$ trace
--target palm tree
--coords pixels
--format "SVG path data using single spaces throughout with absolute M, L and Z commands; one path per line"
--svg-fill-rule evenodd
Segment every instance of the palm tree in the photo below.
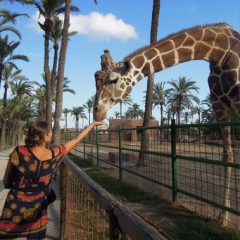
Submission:
M 62 84 L 63 86 L 64 72 L 65 68 L 66 56 L 68 41 L 68 31 L 70 23 L 70 19 L 71 5 L 71 0 L 66 0 L 65 3 L 65 12 L 63 29 L 62 36 L 62 41 L 59 59 L 58 72 L 59 80 L 58 78 L 57 90 L 57 94 L 55 110 L 55 119 L 53 131 L 54 134 L 53 143 L 57 145 L 60 143 L 60 123 L 59 123 L 61 115 L 62 108 L 63 102 L 63 89 Z M 97 4 L 96 0 L 93 1 Z
M 1 87 L 2 74 L 6 64 L 10 64 L 11 65 L 15 68 L 18 69 L 16 64 L 15 66 L 14 61 L 17 60 L 22 60 L 27 62 L 30 60 L 24 55 L 15 55 L 13 54 L 14 50 L 18 47 L 20 43 L 19 41 L 15 42 L 15 41 L 8 42 L 8 35 L 6 35 L 5 38 L 0 38 L 0 85 Z
M 152 97 L 154 82 L 154 73 L 148 76 L 147 87 L 146 99 L 145 108 L 144 118 L 143 125 L 145 127 L 149 126 L 150 122 L 151 113 L 152 105 Z M 160 10 L 160 0 L 153 0 L 152 17 L 151 27 L 150 40 L 151 45 L 157 41 L 158 29 L 158 22 Z M 144 132 L 143 135 L 143 141 L 144 143 L 145 136 Z M 143 145 L 144 148 L 144 145 L 146 146 L 147 142 L 141 145 Z M 146 133 L 146 137 L 148 136 Z
M 153 108 L 154 108 L 159 105 L 160 107 L 160 125 L 163 126 L 163 106 L 165 103 L 166 91 L 164 89 L 165 82 L 162 82 L 154 84 L 153 91 Z
M 25 76 L 21 75 L 21 70 L 15 70 L 13 73 L 13 66 L 9 64 L 6 64 L 3 73 L 3 79 L 5 83 L 4 86 L 3 105 L 2 110 L 2 114 L 1 123 L 2 121 L 1 135 L 0 142 L 1 142 L 0 146 L 1 150 L 3 150 L 5 145 L 6 133 L 7 115 L 7 91 L 9 87 L 9 83 L 11 87 L 13 86 L 12 82 L 18 80 L 22 81 L 23 80 L 27 80 L 27 78 Z
M 76 119 L 75 126 L 76 130 L 79 130 L 79 121 L 80 117 L 82 119 L 87 119 L 87 118 L 84 112 L 84 108 L 82 107 L 73 107 L 73 109 L 71 111 L 71 115 L 74 115 L 75 121 Z
M 122 120 L 122 104 L 126 105 L 130 105 L 134 102 L 133 101 L 130 96 L 131 95 L 126 96 L 120 103 L 120 117 Z
M 50 39 L 53 43 L 54 54 L 52 71 L 51 72 L 51 84 L 52 96 L 56 90 L 56 80 L 57 68 L 58 58 L 59 42 L 61 41 L 62 37 L 63 25 L 63 21 L 58 18 L 60 17 L 56 16 L 53 19 L 53 24 L 52 29 L 50 35 Z M 78 32 L 74 31 L 67 34 L 70 36 L 72 36 L 76 34 Z M 65 80 L 64 82 L 66 83 Z
M 166 93 L 170 101 L 172 101 L 172 102 L 176 108 L 177 116 L 177 123 L 180 124 L 180 122 L 181 110 L 185 108 L 190 108 L 192 105 L 192 101 L 196 102 L 197 104 L 201 101 L 196 96 L 192 95 L 191 91 L 193 90 L 197 92 L 198 94 L 198 89 L 200 88 L 196 86 L 194 81 L 190 81 L 190 79 L 186 79 L 186 77 L 179 77 L 179 79 L 177 80 L 172 80 L 167 83 L 173 87 L 168 89 L 167 88 Z
M 210 95 L 209 93 L 203 101 L 202 99 L 201 105 L 208 107 L 202 111 L 202 121 L 205 122 L 212 122 L 216 121 L 216 117 L 212 107 L 212 103 L 211 100 Z
M 191 114 L 187 111 L 186 111 L 182 113 L 183 120 L 185 124 L 187 124 L 189 120 L 189 115 Z
M 46 108 L 47 103 L 46 98 L 47 93 L 46 84 L 46 80 L 45 75 L 43 72 L 42 75 L 41 75 L 44 82 L 44 84 L 39 84 L 38 82 L 34 82 L 38 87 L 36 90 L 36 99 L 38 99 L 39 107 L 39 115 L 40 119 L 45 119 L 47 107 Z M 64 79 L 63 90 L 63 92 L 68 92 L 73 94 L 77 94 L 76 93 L 73 89 L 69 88 L 68 83 L 70 83 L 70 82 L 66 76 Z M 52 100 L 55 101 L 56 101 L 56 86 L 55 88 L 52 96 Z M 58 75 L 55 79 L 56 83 L 58 79 Z
M 154 81 L 154 73 L 153 73 L 148 76 L 147 87 L 147 91 L 144 116 L 143 124 L 144 128 L 150 125 L 150 121 L 152 106 L 152 96 Z M 150 40 L 151 45 L 157 41 L 158 26 L 158 22 L 160 10 L 160 0 L 153 0 L 152 17 L 151 27 Z M 142 151 L 144 151 L 148 150 L 149 142 L 149 135 L 146 130 L 142 132 L 141 151 L 143 152 L 140 152 L 138 165 L 141 166 L 146 164 L 147 162 L 147 155 Z
M 67 116 L 69 112 L 70 114 L 71 110 L 70 109 L 64 108 L 62 111 L 63 115 L 64 113 L 65 121 L 65 129 L 67 132 Z
M 116 119 L 120 117 L 121 116 L 119 112 L 115 111 L 113 114 L 115 118 Z
M 45 85 L 41 85 L 37 84 L 39 86 L 35 91 L 35 95 L 34 102 L 36 106 L 36 114 L 38 117 L 38 119 L 45 120 L 46 112 L 46 89 Z
M 64 5 L 66 1 L 64 0 L 53 0 L 49 1 L 45 0 L 41 0 L 40 2 L 35 1 L 35 5 L 39 11 L 40 15 L 42 15 L 45 19 L 43 24 L 39 22 L 38 23 L 41 28 L 44 32 L 44 40 L 45 38 L 44 45 L 44 71 L 46 79 L 47 93 L 47 114 L 46 119 L 49 124 L 51 124 L 52 120 L 52 91 L 51 77 L 49 65 L 49 42 L 53 25 L 53 18 L 60 14 L 65 12 L 65 9 L 63 5 Z M 80 10 L 76 7 L 71 7 L 71 11 L 78 11 Z M 63 81 L 62 79 L 62 83 L 63 85 Z M 61 117 L 61 113 L 60 111 L 60 115 Z M 59 119 L 60 121 L 60 116 Z
M 193 118 L 194 116 L 197 112 L 195 107 L 190 107 L 190 113 L 191 119 L 191 123 L 193 123 Z
M 194 107 L 195 110 L 198 116 L 198 121 L 197 121 L 200 125 L 201 121 L 201 115 L 204 110 L 204 109 L 199 103 L 199 105 Z
M 95 95 L 93 96 L 89 99 L 87 100 L 86 104 L 83 105 L 84 108 L 87 109 L 89 116 L 88 120 L 89 118 L 89 126 L 91 121 L 90 118 L 90 117 L 92 110 L 92 109 L 94 106 L 95 99 Z
M 128 112 L 129 112 L 133 119 L 143 118 L 144 114 L 144 111 L 139 108 L 140 106 L 139 104 L 135 103 L 131 106 L 133 107 L 129 107 L 127 111 Z
M 8 119 L 7 129 L 8 129 L 6 138 L 9 140 L 6 144 L 6 148 L 8 148 L 11 146 L 19 144 L 20 139 L 22 142 L 21 136 L 23 136 L 23 135 L 22 131 L 25 124 L 34 119 L 32 109 L 32 102 L 30 97 L 25 95 L 24 97 L 22 96 L 16 96 L 8 101 L 7 113 Z
M 21 35 L 19 31 L 15 28 L 7 24 L 11 23 L 15 24 L 16 22 L 16 18 L 20 16 L 24 16 L 28 17 L 28 15 L 26 14 L 11 13 L 9 10 L 1 8 L 0 11 L 0 35 L 1 37 L 1 33 L 5 31 L 10 31 L 14 33 L 21 39 Z
M 5 0 L 3 1 L 7 1 L 11 3 L 12 3 L 16 2 L 24 4 L 30 4 L 30 5 L 34 3 L 34 0 Z

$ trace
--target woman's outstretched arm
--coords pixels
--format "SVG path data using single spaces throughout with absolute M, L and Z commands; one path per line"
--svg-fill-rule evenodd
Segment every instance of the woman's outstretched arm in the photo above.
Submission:
M 66 149 L 66 154 L 73 148 L 83 139 L 84 139 L 87 134 L 96 126 L 99 126 L 104 124 L 104 122 L 94 122 L 91 124 L 85 129 L 76 137 L 68 142 L 64 144 Z

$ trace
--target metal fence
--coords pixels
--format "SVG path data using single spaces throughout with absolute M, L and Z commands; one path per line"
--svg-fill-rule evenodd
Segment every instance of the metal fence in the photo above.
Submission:
M 68 239 L 95 240 L 105 240 L 107 239 L 114 240 L 172 240 L 168 235 L 150 224 L 140 217 L 129 208 L 103 189 L 91 179 L 69 159 L 65 157 L 64 162 L 61 166 L 61 180 L 60 184 L 61 194 L 61 239 L 68 240 Z
M 218 218 L 224 218 L 224 224 L 236 228 L 240 228 L 240 130 L 240 122 L 181 125 L 175 125 L 173 120 L 171 126 L 142 128 L 131 128 L 125 129 L 120 127 L 116 129 L 106 130 L 99 130 L 91 132 L 77 147 L 73 152 L 77 155 L 95 164 L 110 175 L 119 179 L 135 185 L 146 191 L 157 194 L 161 197 L 180 204 L 197 213 L 205 217 L 216 220 L 221 220 Z M 227 126 L 231 129 L 231 146 L 233 157 L 233 162 L 228 162 L 222 161 L 223 157 L 223 136 L 219 128 Z M 141 146 L 142 135 L 147 133 L 148 142 L 144 149 Z M 66 141 L 78 133 L 63 133 L 63 141 Z

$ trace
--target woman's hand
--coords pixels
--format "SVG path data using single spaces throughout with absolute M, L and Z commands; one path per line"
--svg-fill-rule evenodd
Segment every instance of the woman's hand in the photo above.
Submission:
M 100 126 L 106 124 L 104 122 L 100 122 L 97 121 L 92 123 L 94 126 L 95 127 L 96 126 Z
M 100 126 L 106 124 L 103 122 L 96 122 L 98 121 L 91 123 L 88 127 L 83 130 L 77 137 L 66 143 L 65 144 L 66 153 L 67 153 L 81 141 L 94 127 Z

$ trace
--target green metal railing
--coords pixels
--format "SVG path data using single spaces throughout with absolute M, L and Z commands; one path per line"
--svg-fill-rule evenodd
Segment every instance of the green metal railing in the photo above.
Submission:
M 150 191 L 178 202 L 195 212 L 214 219 L 218 218 L 222 211 L 226 211 L 230 214 L 228 217 L 228 225 L 232 225 L 236 227 L 240 227 L 240 138 L 239 134 L 240 122 L 215 123 L 197 124 L 186 124 L 176 125 L 173 119 L 170 126 L 141 128 L 122 128 L 92 131 L 90 135 L 74 149 L 75 154 L 85 159 L 91 159 L 100 168 L 122 181 L 126 181 L 136 185 L 146 191 Z M 234 158 L 234 162 L 228 162 L 222 161 L 223 151 L 222 135 L 219 128 L 227 126 L 231 128 L 232 150 Z M 148 149 L 141 150 L 141 141 L 137 140 L 136 136 L 139 130 L 149 132 L 149 136 Z M 63 133 L 63 143 L 73 137 L 76 133 Z M 146 164 L 140 165 L 139 160 L 142 153 L 145 154 Z M 231 174 L 226 177 L 226 171 L 227 167 L 231 169 Z M 226 178 L 230 185 L 226 192 Z M 226 207 L 225 200 L 227 196 L 229 203 Z M 164 137 L 160 140 L 161 132 Z M 228 190 L 229 196 L 225 195 Z

